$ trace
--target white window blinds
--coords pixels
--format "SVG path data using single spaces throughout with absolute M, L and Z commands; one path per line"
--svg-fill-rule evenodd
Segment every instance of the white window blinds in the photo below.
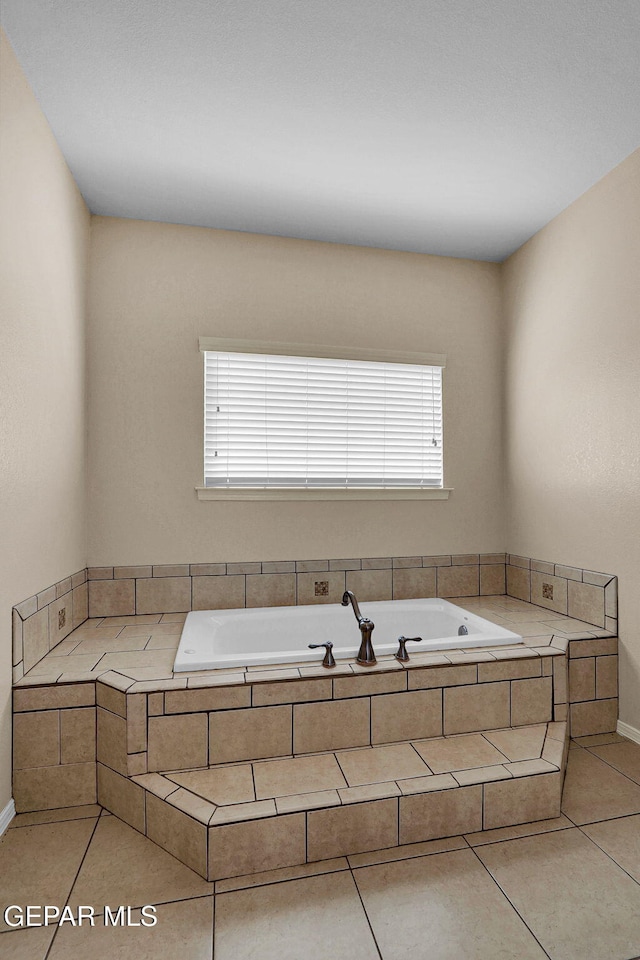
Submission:
M 353 488 L 438 488 L 443 486 L 442 434 L 442 367 L 402 363 L 205 351 L 205 487 Z

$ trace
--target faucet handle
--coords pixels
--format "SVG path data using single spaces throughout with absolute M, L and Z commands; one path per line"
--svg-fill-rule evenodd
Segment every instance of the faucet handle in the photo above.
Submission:
M 333 643 L 330 641 L 324 643 L 310 644 L 307 646 L 311 649 L 325 647 L 325 654 L 322 663 L 324 667 L 330 668 L 336 665 L 335 659 L 332 652 Z
M 417 637 L 409 638 L 411 637 L 400 636 L 398 639 L 399 647 L 395 657 L 399 662 L 408 662 L 410 658 L 406 650 L 406 642 L 421 642 L 423 638 Z

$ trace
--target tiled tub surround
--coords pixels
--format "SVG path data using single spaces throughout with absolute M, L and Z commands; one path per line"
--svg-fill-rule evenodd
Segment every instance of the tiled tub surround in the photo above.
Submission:
M 88 594 L 87 569 L 82 569 L 45 589 L 15 606 L 12 611 L 13 682 L 17 682 L 50 651 L 88 618 Z
M 178 613 L 197 610 L 339 602 L 344 589 L 352 589 L 361 601 L 438 597 L 443 599 L 480 597 L 507 594 L 563 615 L 549 621 L 572 618 L 606 630 L 609 635 L 617 635 L 617 579 L 611 575 L 500 553 L 456 555 L 230 563 L 95 567 L 80 571 L 16 605 L 13 610 L 13 648 L 14 682 L 18 681 L 58 643 L 87 619 Z M 566 633 L 566 622 L 562 631 L 554 625 L 554 631 Z
M 506 593 L 510 596 L 543 607 L 560 615 L 595 625 L 614 635 L 618 633 L 617 578 L 612 575 L 545 561 L 541 561 L 512 554 L 506 554 Z
M 361 601 L 438 597 L 447 599 L 464 596 L 500 595 L 505 593 L 505 553 L 410 557 L 198 564 L 181 564 L 153 566 L 101 567 L 88 568 L 90 618 L 216 609 L 339 602 L 345 589 L 352 589 Z
M 206 877 L 218 878 L 530 820 L 559 815 L 566 724 L 552 722 L 554 676 L 561 678 L 567 655 L 547 639 L 541 646 L 416 657 L 406 668 L 390 658 L 368 672 L 345 664 L 343 671 L 284 678 L 280 670 L 221 675 L 214 687 L 210 676 L 137 682 L 111 670 L 98 681 L 18 686 L 15 691 L 16 729 L 15 797 L 20 811 L 98 802 Z M 89 755 L 95 713 L 97 732 L 97 795 Z M 96 705 L 87 702 L 95 691 Z
M 576 737 L 614 730 L 617 714 L 617 640 L 606 631 L 507 596 L 452 598 L 455 603 L 524 635 L 523 643 L 511 649 L 460 650 L 414 655 L 407 666 L 383 657 L 373 669 L 343 661 L 331 672 L 319 665 L 292 664 L 280 669 L 247 668 L 173 676 L 172 665 L 184 618 L 184 613 L 96 618 L 86 621 L 34 667 L 15 687 L 15 798 L 19 812 L 99 802 L 189 864 L 207 864 L 209 838 L 213 830 L 260 832 L 295 816 L 298 828 L 319 810 L 333 823 L 331 814 L 358 801 L 375 821 L 379 811 L 370 812 L 371 805 L 395 803 L 398 819 L 408 797 L 394 777 L 399 794 L 362 798 L 330 791 L 388 789 L 364 783 L 307 792 L 330 795 L 333 806 L 315 807 L 285 813 L 286 801 L 276 796 L 237 802 L 249 819 L 233 822 L 232 801 L 210 810 L 211 800 L 183 786 L 162 798 L 148 787 L 168 773 L 198 773 L 211 767 L 231 769 L 262 761 L 357 749 L 372 751 L 392 742 L 410 745 L 419 740 L 565 721 L 570 706 Z M 491 795 L 501 781 L 462 784 L 454 775 L 448 791 L 437 787 L 443 774 L 435 772 L 405 779 L 423 782 L 425 795 L 440 797 L 447 811 L 462 790 Z M 488 763 L 502 779 L 519 780 L 513 773 L 505 762 Z M 555 773 L 528 770 L 527 796 L 533 777 L 551 778 Z M 272 838 L 261 850 L 280 849 Z M 232 869 L 220 852 L 215 861 Z M 210 823 L 220 806 L 229 808 Z M 323 732 L 338 739 L 316 739 Z

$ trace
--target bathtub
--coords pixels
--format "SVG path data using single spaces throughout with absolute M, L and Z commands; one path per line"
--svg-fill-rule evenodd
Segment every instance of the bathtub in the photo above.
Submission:
M 174 665 L 175 672 L 308 661 L 320 662 L 325 649 L 309 650 L 308 643 L 334 642 L 333 653 L 336 658 L 355 658 L 360 644 L 361 634 L 351 608 L 336 604 L 325 604 L 190 612 L 185 621 Z M 399 636 L 422 636 L 423 642 L 409 645 L 409 653 L 477 646 L 521 643 L 520 636 L 441 599 L 413 599 L 409 600 L 362 602 L 361 613 L 375 623 L 372 639 L 376 655 L 396 654 Z M 457 632 L 462 625 L 469 633 L 461 637 Z

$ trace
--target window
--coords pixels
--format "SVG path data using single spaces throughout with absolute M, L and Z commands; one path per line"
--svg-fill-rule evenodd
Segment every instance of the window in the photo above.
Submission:
M 442 357 L 424 357 L 397 353 L 381 355 L 375 351 L 250 342 L 229 344 L 234 349 L 219 349 L 230 342 L 202 339 L 205 367 L 205 491 L 279 491 L 282 498 L 297 491 L 326 492 L 322 499 L 340 498 L 340 492 L 399 492 L 428 495 L 443 491 L 442 422 Z

